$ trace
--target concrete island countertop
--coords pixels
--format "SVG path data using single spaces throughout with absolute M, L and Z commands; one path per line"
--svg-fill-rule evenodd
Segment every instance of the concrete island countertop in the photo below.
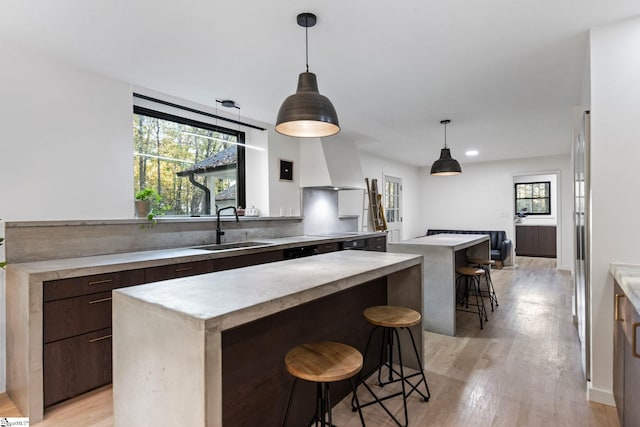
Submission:
M 455 251 L 486 240 L 488 235 L 478 234 L 449 234 L 443 233 L 441 234 L 436 234 L 428 236 L 419 237 L 394 243 L 389 243 L 389 245 L 405 245 L 428 246 L 432 246 L 449 247 Z
M 207 328 L 215 325 L 223 330 L 260 318 L 275 312 L 319 298 L 368 280 L 386 275 L 422 263 L 422 255 L 361 251 L 341 251 L 331 253 L 216 272 L 146 284 L 114 290 L 114 300 L 124 298 L 132 299 L 189 317 L 205 321 Z
M 380 236 L 379 232 L 364 233 L 354 232 L 347 232 L 321 236 L 296 236 L 277 238 L 254 239 L 263 245 L 213 251 L 201 249 L 197 246 L 100 255 L 10 264 L 6 268 L 30 275 L 30 282 L 38 282 L 133 269 L 227 257 L 290 248 L 308 244 L 320 244 L 338 242 Z
M 622 289 L 629 300 L 637 311 L 640 313 L 640 265 L 620 264 L 612 263 L 610 267 L 610 272 Z

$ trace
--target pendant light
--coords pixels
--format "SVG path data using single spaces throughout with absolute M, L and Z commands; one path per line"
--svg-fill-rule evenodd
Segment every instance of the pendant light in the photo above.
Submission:
M 275 129 L 282 134 L 295 137 L 325 137 L 333 135 L 339 132 L 340 128 L 337 114 L 334 107 L 329 99 L 319 93 L 316 76 L 314 73 L 309 72 L 308 57 L 308 28 L 314 26 L 317 20 L 316 15 L 309 13 L 302 13 L 297 16 L 297 24 L 305 28 L 306 50 L 306 71 L 299 75 L 296 93 L 286 98 L 282 104 L 278 113 Z
M 434 162 L 431 168 L 431 175 L 440 176 L 458 175 L 462 173 L 461 167 L 457 160 L 456 160 L 451 157 L 451 154 L 446 142 L 446 128 L 447 124 L 451 122 L 451 120 L 443 120 L 439 123 L 444 124 L 444 133 L 445 139 L 444 146 L 441 150 L 440 158 Z

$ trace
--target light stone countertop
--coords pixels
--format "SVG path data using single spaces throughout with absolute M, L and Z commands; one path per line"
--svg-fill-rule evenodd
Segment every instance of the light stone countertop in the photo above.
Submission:
M 634 307 L 640 314 L 640 265 L 620 264 L 611 263 L 610 272 L 622 289 L 627 297 Z
M 436 246 L 445 247 L 450 247 L 455 251 L 483 241 L 488 240 L 488 235 L 478 234 L 450 234 L 442 233 L 433 235 L 420 237 L 393 243 L 388 243 L 389 246 L 398 245 Z
M 207 327 L 218 325 L 223 330 L 246 323 L 306 302 L 311 301 L 373 279 L 420 264 L 423 259 L 422 255 L 361 251 L 341 251 L 330 253 L 230 270 L 152 283 L 114 290 L 114 304 L 121 298 L 138 300 L 143 305 L 148 304 L 192 318 L 206 321 Z
M 59 259 L 9 264 L 6 268 L 30 275 L 30 282 L 37 282 L 135 269 L 234 256 L 289 248 L 309 244 L 319 244 L 346 241 L 361 238 L 380 236 L 380 233 L 354 233 L 338 233 L 334 235 L 320 236 L 297 236 L 278 238 L 254 239 L 264 245 L 213 251 L 200 249 L 196 246 L 184 248 L 177 248 L 121 253 L 74 258 Z

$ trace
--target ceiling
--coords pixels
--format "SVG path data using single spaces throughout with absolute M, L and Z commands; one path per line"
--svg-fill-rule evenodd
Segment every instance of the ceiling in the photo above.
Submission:
M 330 98 L 339 114 L 342 131 L 331 139 L 354 141 L 361 150 L 417 166 L 429 166 L 436 158 L 445 139 L 441 119 L 451 119 L 446 139 L 454 157 L 462 163 L 569 153 L 571 134 L 571 108 L 580 104 L 589 28 L 640 14 L 639 0 L 402 0 L 394 2 L 355 0 L 247 0 L 243 1 L 191 0 L 4 0 L 0 17 L 0 39 L 54 56 L 60 60 L 140 86 L 213 107 L 216 99 L 235 99 L 242 116 L 273 124 L 282 100 L 295 91 L 298 73 L 305 71 L 305 30 L 296 24 L 296 14 L 307 11 L 318 15 L 318 25 L 309 29 L 309 66 L 318 77 L 320 93 Z M 481 153 L 473 159 L 465 156 L 464 151 L 475 148 Z

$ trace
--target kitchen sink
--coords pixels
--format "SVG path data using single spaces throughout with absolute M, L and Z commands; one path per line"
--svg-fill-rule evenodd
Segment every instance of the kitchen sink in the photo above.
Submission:
M 211 245 L 194 248 L 195 249 L 199 249 L 211 251 L 218 251 L 231 249 L 244 248 L 250 247 L 257 246 L 267 245 L 269 243 L 260 242 L 246 241 L 241 242 L 235 242 Z

